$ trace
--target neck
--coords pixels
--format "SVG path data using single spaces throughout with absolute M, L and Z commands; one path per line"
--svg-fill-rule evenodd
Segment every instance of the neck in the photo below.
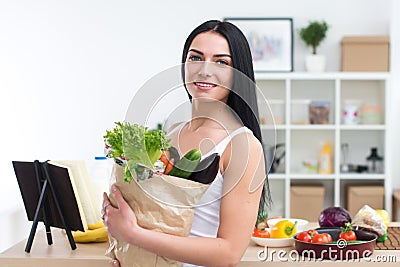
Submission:
M 196 129 L 201 126 L 208 127 L 225 129 L 229 129 L 237 127 L 238 121 L 228 105 L 226 103 L 209 99 L 192 99 L 192 119 L 189 126 L 193 129 Z

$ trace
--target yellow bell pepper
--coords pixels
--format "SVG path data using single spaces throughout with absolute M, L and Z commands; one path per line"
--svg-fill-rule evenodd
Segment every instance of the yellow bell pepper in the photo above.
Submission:
M 271 229 L 271 238 L 289 238 L 293 237 L 296 233 L 296 229 L 297 221 L 294 223 L 288 220 L 282 220 L 275 224 Z
M 384 222 L 386 226 L 386 228 L 388 228 L 389 222 L 389 215 L 387 211 L 383 209 L 377 209 L 376 212 L 380 215 Z

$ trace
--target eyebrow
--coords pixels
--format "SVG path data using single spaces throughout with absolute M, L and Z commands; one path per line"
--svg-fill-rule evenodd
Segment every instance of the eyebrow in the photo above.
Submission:
M 213 57 L 231 57 L 231 55 L 227 54 L 217 54 L 213 55 Z M 195 52 L 201 55 L 204 55 L 204 53 L 196 49 L 191 49 L 190 48 L 189 53 L 190 51 Z

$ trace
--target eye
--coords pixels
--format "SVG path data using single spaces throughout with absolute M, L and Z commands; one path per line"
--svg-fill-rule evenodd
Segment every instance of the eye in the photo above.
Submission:
M 188 59 L 190 60 L 188 61 L 201 61 L 201 58 L 198 56 L 194 55 L 190 55 Z
M 229 62 L 225 60 L 219 60 L 215 63 L 219 64 L 224 65 L 229 65 Z

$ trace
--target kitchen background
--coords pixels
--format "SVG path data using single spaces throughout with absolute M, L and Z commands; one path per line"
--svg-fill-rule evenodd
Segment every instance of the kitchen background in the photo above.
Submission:
M 0 109 L 2 128 L 0 135 L 1 144 L 0 167 L 0 228 L 3 232 L 0 242 L 0 251 L 27 236 L 31 225 L 27 220 L 11 163 L 12 160 L 83 159 L 90 161 L 96 156 L 103 153 L 103 134 L 113 126 L 113 122 L 122 120 L 135 91 L 148 79 L 167 68 L 179 64 L 184 41 L 189 32 L 200 23 L 208 19 L 221 19 L 225 17 L 292 17 L 294 22 L 294 71 L 299 72 L 304 71 L 304 56 L 310 52 L 299 38 L 297 29 L 306 25 L 309 20 L 326 20 L 330 26 L 326 39 L 319 48 L 319 53 L 327 56 L 327 71 L 340 71 L 340 40 L 345 35 L 391 35 L 392 111 L 390 142 L 393 146 L 392 159 L 400 159 L 400 120 L 395 119 L 400 112 L 400 80 L 400 2 L 395 0 L 338 0 L 333 2 L 328 0 L 249 0 L 244 3 L 206 0 L 200 1 L 88 1 L 17 0 L 12 1 L 0 1 Z M 400 165 L 393 160 L 391 173 L 393 188 L 400 188 Z

